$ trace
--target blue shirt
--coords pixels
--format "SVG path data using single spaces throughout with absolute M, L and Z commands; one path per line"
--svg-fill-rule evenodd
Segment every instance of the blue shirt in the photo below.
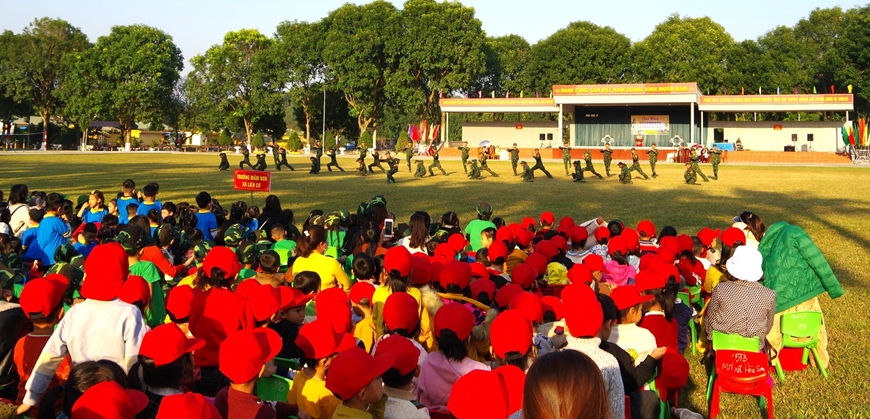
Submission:
M 248 231 L 248 232 L 256 230 L 259 228 L 259 221 L 256 219 L 252 219 L 248 224 L 244 226 Z
M 196 228 L 202 232 L 204 240 L 212 241 L 213 239 L 212 230 L 216 230 L 218 227 L 216 218 L 214 214 L 209 211 L 199 211 L 197 214 L 197 224 Z
M 146 203 L 144 202 L 140 203 L 137 211 L 137 215 L 147 216 L 148 212 L 152 209 L 156 209 L 158 213 L 158 220 L 162 220 L 162 203 L 158 200 L 153 203 Z
M 109 212 L 104 208 L 95 212 L 93 209 L 88 209 L 83 215 L 82 219 L 83 223 L 93 223 L 102 222 L 103 217 Z
M 139 201 L 133 197 L 123 197 L 117 199 L 117 206 L 119 217 L 119 224 L 126 224 L 128 219 L 127 206 L 130 204 L 135 204 L 138 206 L 140 205 Z
M 79 242 L 74 243 L 73 246 L 78 252 L 82 257 L 87 258 L 87 257 L 91 251 L 96 245 L 96 240 L 89 245 L 86 245 Z
M 42 251 L 40 258 L 41 262 L 47 266 L 55 263 L 54 254 L 59 246 L 67 242 L 70 234 L 69 226 L 59 217 L 52 215 L 46 215 L 37 230 L 37 241 Z
M 38 227 L 31 227 L 23 233 L 21 239 L 22 245 L 25 250 L 22 260 L 26 262 L 31 262 L 40 259 L 42 255 L 42 251 L 36 239 L 37 231 Z

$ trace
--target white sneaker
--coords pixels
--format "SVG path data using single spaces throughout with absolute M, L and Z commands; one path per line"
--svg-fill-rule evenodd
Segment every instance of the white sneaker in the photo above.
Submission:
M 703 419 L 702 415 L 685 408 L 676 408 L 674 412 L 676 417 L 680 419 Z

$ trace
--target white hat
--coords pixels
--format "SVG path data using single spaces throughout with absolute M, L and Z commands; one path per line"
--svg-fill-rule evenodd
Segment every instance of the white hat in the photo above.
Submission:
M 737 279 L 753 282 L 759 281 L 763 277 L 762 263 L 763 257 L 757 249 L 745 246 L 738 246 L 734 251 L 731 257 L 726 263 L 726 269 L 730 275 Z

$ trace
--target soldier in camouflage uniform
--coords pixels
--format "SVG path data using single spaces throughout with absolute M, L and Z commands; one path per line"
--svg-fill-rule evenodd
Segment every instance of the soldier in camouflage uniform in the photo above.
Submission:
M 366 166 L 363 157 L 359 157 L 356 161 L 358 164 L 358 171 L 357 175 L 364 176 L 368 174 Z
M 463 168 L 466 174 L 467 172 L 467 164 L 468 162 L 470 149 L 467 142 L 463 142 L 462 147 L 458 147 L 461 153 L 461 160 Z
M 386 155 L 386 160 L 390 170 L 386 171 L 387 179 L 387 183 L 396 183 L 395 179 L 394 179 L 393 175 L 398 172 L 399 168 L 400 160 L 397 158 L 392 158 L 388 152 Z
M 481 175 L 481 171 L 477 164 L 477 160 L 472 160 L 466 163 L 466 164 L 470 166 L 470 170 L 468 173 L 468 178 L 478 180 L 482 179 Z
M 430 176 L 434 176 L 433 170 L 431 169 L 436 168 L 440 169 L 443 175 L 447 175 L 446 171 L 443 168 L 440 163 L 439 158 L 439 150 L 435 149 L 433 156 L 432 154 L 433 159 L 433 163 L 428 167 L 428 171 Z
M 277 170 L 279 170 L 280 171 L 282 166 L 284 166 L 288 167 L 291 171 L 295 171 L 295 169 L 288 163 L 286 155 L 287 151 L 284 147 L 280 148 L 280 160 L 277 166 Z
M 276 145 L 274 141 L 273 140 L 273 145 L 271 148 L 273 158 L 275 166 L 278 167 L 280 163 L 279 157 L 280 157 L 279 151 L 279 147 Z
M 335 149 L 331 147 L 328 151 L 327 155 L 330 159 L 330 163 L 327 164 L 327 167 L 328 171 L 332 171 L 331 167 L 334 166 L 341 171 L 344 172 L 344 169 L 340 167 L 337 161 L 336 157 L 336 153 Z
M 239 165 L 239 168 L 242 169 L 244 168 L 244 165 L 246 165 L 253 169 L 255 169 L 254 168 L 250 161 L 250 155 L 249 151 L 246 146 L 245 148 L 243 145 L 241 152 L 242 150 L 242 156 L 243 158 Z
M 605 143 L 605 148 L 601 151 L 605 157 L 603 157 L 605 168 L 606 174 L 608 177 L 612 176 L 610 170 L 612 159 L 612 151 L 609 143 Z M 588 167 L 588 162 L 587 165 Z
M 416 159 L 416 171 L 414 175 L 417 178 L 423 178 L 426 174 L 426 169 L 424 165 L 423 161 L 418 159 L 417 161 Z
M 491 170 L 488 166 L 487 162 L 488 158 L 487 154 L 485 151 L 479 154 L 480 166 L 480 170 L 489 172 L 493 177 L 499 177 L 499 175 Z
M 645 180 L 650 180 L 649 176 L 644 173 L 639 163 L 639 157 L 637 153 L 635 148 L 631 148 L 632 164 L 630 168 L 631 171 L 636 171 L 643 176 Z
M 618 166 L 620 169 L 619 182 L 623 184 L 632 184 L 631 170 L 624 162 L 618 162 Z
M 510 160 L 515 177 L 518 175 L 517 171 L 517 167 L 519 160 L 519 149 L 515 142 L 512 147 L 507 150 L 510 155 Z
M 534 170 L 541 170 L 548 178 L 553 179 L 552 175 L 547 171 L 542 162 L 542 158 L 540 154 L 539 149 L 535 148 L 534 153 L 535 165 L 531 169 L 534 173 Z
M 699 160 L 699 156 L 695 148 L 692 148 L 690 152 L 690 163 L 692 168 L 697 175 L 700 175 L 704 182 L 709 182 L 708 178 L 701 171 L 698 164 Z
M 584 177 L 583 170 L 580 165 L 581 165 L 581 160 L 577 160 L 573 162 L 574 173 L 572 175 L 574 182 L 580 182 L 585 183 Z
M 368 166 L 368 169 L 369 173 L 373 173 L 373 167 L 376 167 L 382 170 L 382 172 L 383 172 L 387 171 L 382 167 L 380 155 L 378 151 L 374 150 L 372 153 L 373 161 L 373 163 Z
M 522 180 L 525 182 L 533 182 L 534 180 L 534 176 L 533 171 L 524 160 L 521 162 L 522 172 Z
M 226 153 L 221 152 L 220 155 L 221 161 L 219 166 L 219 170 L 223 171 L 229 169 L 230 165 L 228 161 Z
M 409 144 L 407 145 L 406 145 L 404 149 L 406 162 L 408 169 L 409 172 L 411 172 L 411 161 L 413 157 L 414 153 L 414 148 Z
M 566 139 L 559 148 L 562 152 L 563 163 L 566 175 L 569 175 L 569 168 L 571 165 L 571 148 L 568 141 Z
M 691 163 L 685 163 L 686 170 L 684 174 L 684 179 L 686 184 L 693 185 L 699 185 L 697 182 L 697 175 L 692 167 Z
M 310 174 L 318 174 L 321 170 L 320 166 L 320 162 L 317 158 L 312 156 L 310 159 L 311 163 Z
M 646 151 L 649 157 L 649 161 L 651 169 L 651 176 L 656 179 L 658 176 L 656 172 L 656 165 L 659 151 L 658 150 L 656 144 L 652 144 L 650 150 Z
M 719 149 L 717 145 L 713 145 L 712 149 L 709 152 L 711 157 L 710 158 L 711 166 L 712 164 L 713 174 L 712 179 L 718 180 L 718 167 L 720 163 L 721 155 L 723 151 Z
M 253 169 L 261 171 L 265 171 L 267 169 L 266 156 L 265 154 L 259 154 L 255 157 L 257 157 L 257 161 L 255 165 L 254 164 Z
M 596 172 L 593 165 L 592 160 L 591 152 L 587 149 L 584 154 L 585 167 L 584 167 L 583 171 L 589 171 L 600 179 L 603 179 L 603 176 Z

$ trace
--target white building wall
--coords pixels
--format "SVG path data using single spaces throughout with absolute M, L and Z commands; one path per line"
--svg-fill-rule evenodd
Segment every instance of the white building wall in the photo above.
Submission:
M 714 130 L 718 128 L 724 129 L 724 137 L 730 143 L 735 143 L 739 138 L 745 150 L 760 151 L 783 151 L 785 146 L 795 145 L 797 151 L 801 151 L 802 147 L 811 145 L 816 152 L 835 152 L 843 146 L 841 138 L 841 128 L 844 122 L 777 122 L 773 121 L 753 122 L 723 121 L 710 121 L 709 126 L 705 126 L 705 138 L 707 147 L 714 143 Z M 812 144 L 807 142 L 807 134 L 813 134 L 814 140 Z M 797 134 L 798 142 L 792 142 L 792 134 Z M 780 124 L 782 129 L 778 130 L 773 127 Z
M 535 122 L 464 122 L 462 129 L 462 139 L 472 147 L 478 145 L 481 141 L 489 140 L 491 144 L 502 149 L 510 148 L 516 142 L 519 148 L 537 148 L 541 146 L 539 134 L 552 134 L 552 144 L 554 148 L 561 145 L 561 136 L 558 131 L 558 123 L 554 121 L 537 121 Z M 548 145 L 549 141 L 544 141 L 544 148 Z M 522 125 L 521 130 L 516 127 Z

